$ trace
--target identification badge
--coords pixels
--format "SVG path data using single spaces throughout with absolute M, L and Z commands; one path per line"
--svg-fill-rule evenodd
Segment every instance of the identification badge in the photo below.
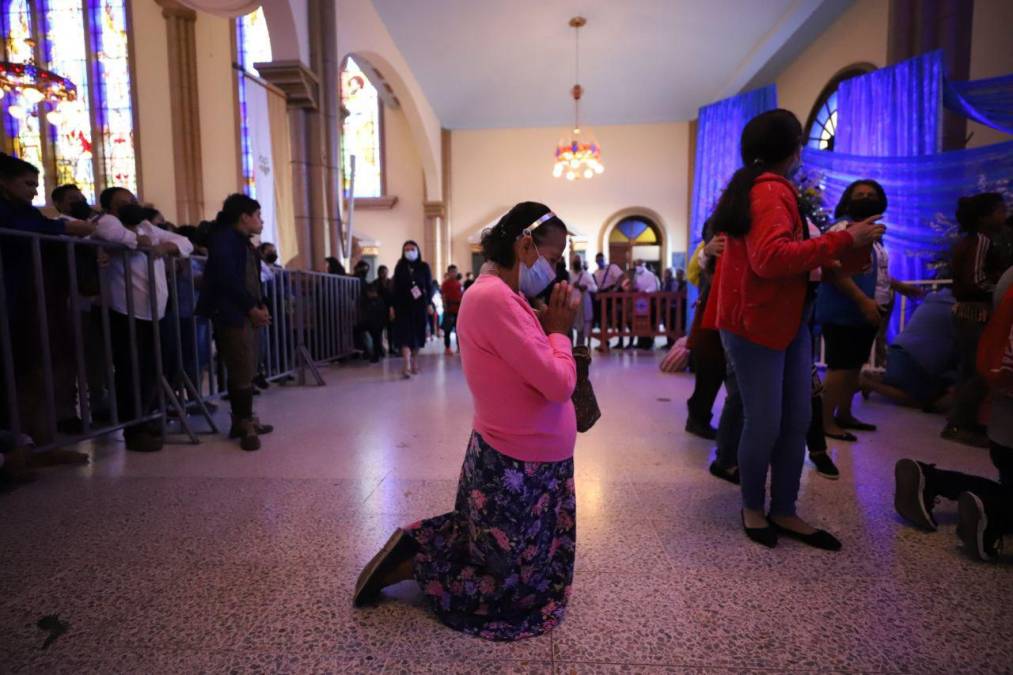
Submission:
M 413 286 L 411 290 L 411 294 L 414 300 L 417 300 L 423 296 L 422 292 L 417 286 Z

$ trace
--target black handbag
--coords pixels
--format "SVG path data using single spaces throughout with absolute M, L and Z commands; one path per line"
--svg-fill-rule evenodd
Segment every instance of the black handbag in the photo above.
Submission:
M 591 429 L 601 416 L 601 412 L 589 376 L 589 368 L 592 360 L 589 349 L 585 346 L 573 347 L 573 356 L 576 363 L 577 379 L 572 398 L 576 414 L 576 421 L 577 431 L 583 433 Z

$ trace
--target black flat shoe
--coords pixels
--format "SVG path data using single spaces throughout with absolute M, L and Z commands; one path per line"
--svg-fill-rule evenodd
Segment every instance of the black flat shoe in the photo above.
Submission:
M 862 422 L 856 419 L 848 420 L 843 420 L 839 418 L 835 418 L 836 423 L 843 429 L 848 429 L 860 431 L 877 431 L 877 426 L 875 425 Z
M 709 472 L 716 477 L 736 485 L 740 485 L 740 480 L 738 467 L 722 467 L 716 459 L 709 466 Z
M 777 531 L 768 523 L 768 527 L 758 528 L 750 528 L 745 525 L 744 512 L 740 512 L 743 528 L 748 538 L 753 541 L 769 548 L 774 548 L 777 544 L 778 538 Z
M 686 421 L 685 431 L 691 434 L 707 440 L 716 440 L 717 436 L 717 430 L 708 423 L 704 423 L 690 418 Z
M 846 431 L 840 434 L 834 434 L 829 432 L 825 432 L 825 437 L 830 438 L 836 440 L 850 442 L 857 442 L 858 438 L 854 435 Z
M 417 544 L 403 529 L 398 528 L 383 547 L 364 568 L 358 577 L 353 597 L 353 607 L 360 607 L 375 602 L 379 597 L 384 585 L 384 577 L 399 564 L 414 555 L 417 549 Z
M 772 528 L 779 534 L 801 542 L 807 545 L 818 549 L 830 551 L 837 551 L 841 550 L 842 546 L 841 542 L 829 532 L 820 529 L 810 534 L 803 534 L 780 526 L 772 520 L 769 520 Z

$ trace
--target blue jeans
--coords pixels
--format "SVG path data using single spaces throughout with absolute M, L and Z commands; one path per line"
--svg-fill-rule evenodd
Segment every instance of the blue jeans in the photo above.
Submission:
M 770 349 L 728 332 L 720 331 L 726 352 L 733 367 L 743 406 L 743 424 L 738 453 L 738 460 L 744 508 L 764 512 L 768 466 L 771 472 L 771 515 L 786 517 L 795 515 L 795 507 L 804 459 L 806 434 L 811 420 L 811 381 L 812 347 L 808 325 L 803 320 L 794 339 L 784 351 Z

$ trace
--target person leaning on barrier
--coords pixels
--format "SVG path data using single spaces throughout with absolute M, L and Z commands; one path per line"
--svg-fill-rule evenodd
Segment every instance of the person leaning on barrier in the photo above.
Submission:
M 152 412 L 161 374 L 157 369 L 157 349 L 162 348 L 155 342 L 155 324 L 165 317 L 169 294 L 164 258 L 180 255 L 187 258 L 193 251 L 193 245 L 184 237 L 156 227 L 145 219 L 145 210 L 129 190 L 119 187 L 111 187 L 101 192 L 100 201 L 103 213 L 98 219 L 95 237 L 105 241 L 120 244 L 133 251 L 110 250 L 110 262 L 103 270 L 109 292 L 109 319 L 115 373 L 114 384 L 119 422 L 129 423 L 124 429 L 124 440 L 128 450 L 143 452 L 159 451 L 162 446 L 161 432 L 153 423 L 140 421 Z M 137 366 L 135 371 L 131 343 L 132 336 L 135 341 Z M 153 277 L 149 278 L 149 255 L 154 258 L 151 267 Z M 131 334 L 131 317 L 134 329 Z M 139 389 L 139 398 L 134 397 Z
M 43 377 L 43 361 L 39 348 L 42 338 L 39 324 L 38 303 L 35 291 L 32 243 L 30 238 L 10 235 L 0 237 L 3 268 L 3 279 L 7 316 L 0 319 L 10 322 L 14 372 L 9 375 L 0 374 L 0 429 L 13 423 L 10 414 L 14 405 L 19 407 L 23 430 L 37 443 L 48 442 L 51 432 L 46 423 L 45 385 Z M 34 165 L 12 156 L 0 153 L 0 228 L 44 235 L 88 236 L 95 231 L 95 224 L 87 221 L 49 219 L 31 205 L 38 194 L 39 170 Z M 7 389 L 4 378 L 14 376 L 17 401 L 7 401 Z M 19 330 L 13 330 L 16 318 Z
M 233 194 L 226 199 L 212 229 L 209 241 L 209 256 L 197 312 L 212 319 L 218 350 L 228 372 L 227 386 L 232 413 L 232 424 L 229 437 L 239 439 L 242 450 L 253 451 L 261 447 L 259 436 L 273 431 L 273 426 L 260 424 L 253 411 L 253 386 L 258 360 L 256 330 L 270 325 L 271 317 L 263 303 L 260 275 L 260 259 L 251 239 L 262 231 L 261 207 L 257 201 L 245 195 Z

